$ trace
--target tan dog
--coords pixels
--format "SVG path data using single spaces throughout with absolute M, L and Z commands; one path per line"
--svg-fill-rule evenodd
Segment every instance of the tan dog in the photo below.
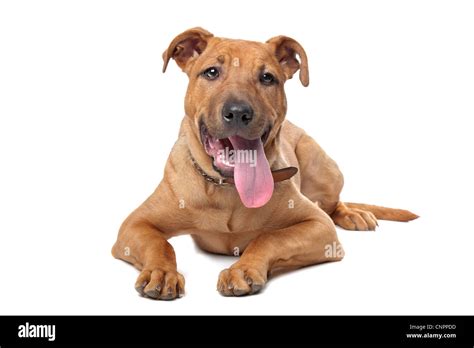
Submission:
M 284 268 L 293 268 L 342 259 L 343 251 L 336 234 L 335 224 L 349 230 L 374 230 L 378 219 L 408 221 L 418 217 L 407 211 L 359 204 L 341 203 L 339 197 L 343 184 L 343 177 L 336 164 L 311 137 L 285 119 L 287 107 L 283 84 L 298 71 L 301 83 L 306 87 L 309 83 L 308 61 L 304 50 L 299 43 L 289 37 L 279 36 L 262 43 L 218 38 L 200 27 L 185 31 L 176 37 L 164 53 L 164 72 L 171 57 L 190 78 L 185 100 L 185 116 L 182 122 L 179 137 L 169 157 L 162 181 L 152 195 L 124 221 L 112 251 L 114 257 L 127 261 L 140 270 L 135 287 L 141 294 L 154 299 L 170 300 L 184 295 L 184 278 L 177 270 L 174 250 L 167 240 L 175 235 L 190 234 L 202 249 L 215 253 L 231 255 L 243 252 L 239 260 L 219 275 L 217 289 L 222 295 L 237 296 L 256 293 L 264 286 L 271 271 Z

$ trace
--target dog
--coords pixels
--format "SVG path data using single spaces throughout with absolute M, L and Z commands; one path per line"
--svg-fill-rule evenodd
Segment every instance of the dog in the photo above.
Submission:
M 347 230 L 375 230 L 378 220 L 409 221 L 418 217 L 409 211 L 354 203 L 344 203 L 339 200 L 344 178 L 337 165 L 309 135 L 285 119 L 287 108 L 284 83 L 297 73 L 303 86 L 309 85 L 308 59 L 304 49 L 295 39 L 278 35 L 264 43 L 216 37 L 205 29 L 192 28 L 176 36 L 163 54 L 164 73 L 171 58 L 188 75 L 189 83 L 185 98 L 185 115 L 181 123 L 179 135 L 166 164 L 163 179 L 151 196 L 124 220 L 112 250 L 113 257 L 132 263 L 140 272 L 134 287 L 140 294 L 151 299 L 170 300 L 184 296 L 185 279 L 177 270 L 175 253 L 167 239 L 184 234 L 190 234 L 199 247 L 211 253 L 241 256 L 231 267 L 222 271 L 218 276 L 217 289 L 223 296 L 240 296 L 254 294 L 262 289 L 272 272 L 343 259 L 344 252 L 336 234 L 335 224 Z

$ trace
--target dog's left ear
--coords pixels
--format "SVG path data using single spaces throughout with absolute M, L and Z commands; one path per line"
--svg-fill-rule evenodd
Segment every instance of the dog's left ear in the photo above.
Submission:
M 266 42 L 274 53 L 284 72 L 287 79 L 291 79 L 294 73 L 300 70 L 299 77 L 301 82 L 305 87 L 309 85 L 309 74 L 307 57 L 304 48 L 295 40 L 285 36 L 279 36 L 272 38 Z M 297 55 L 298 55 L 300 60 L 298 60 Z
M 195 28 L 189 29 L 175 37 L 167 49 L 163 54 L 163 59 L 164 63 L 163 68 L 163 72 L 165 72 L 170 59 L 173 58 L 181 69 L 184 71 L 188 63 L 195 57 L 201 54 L 207 46 L 208 40 L 214 35 L 203 28 L 197 27 Z

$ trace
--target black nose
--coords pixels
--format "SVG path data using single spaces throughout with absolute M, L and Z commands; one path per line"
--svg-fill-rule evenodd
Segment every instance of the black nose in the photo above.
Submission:
M 250 105 L 244 102 L 238 101 L 231 101 L 225 103 L 222 112 L 222 116 L 225 122 L 232 125 L 237 126 L 246 126 L 252 121 L 253 117 L 253 110 Z

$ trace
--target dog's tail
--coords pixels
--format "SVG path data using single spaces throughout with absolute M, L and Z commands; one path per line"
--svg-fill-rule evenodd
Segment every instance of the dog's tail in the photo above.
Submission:
M 419 216 L 407 210 L 389 208 L 373 205 L 364 204 L 358 203 L 344 203 L 347 207 L 359 209 L 368 211 L 374 214 L 377 219 L 403 222 L 407 222 L 418 218 Z

